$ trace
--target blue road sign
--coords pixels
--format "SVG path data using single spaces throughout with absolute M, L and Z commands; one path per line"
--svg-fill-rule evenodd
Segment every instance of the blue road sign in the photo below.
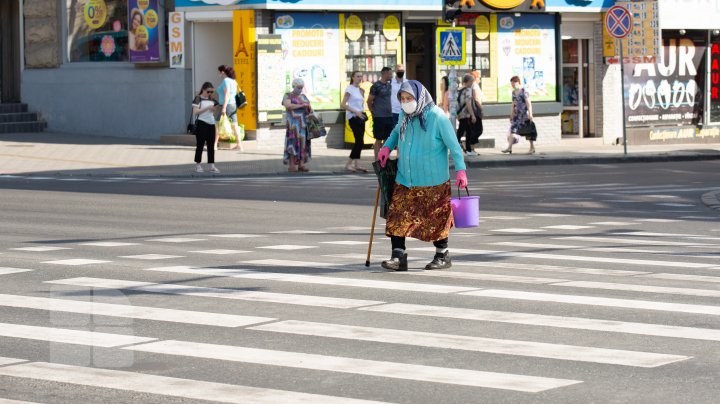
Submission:
M 438 42 L 439 46 L 438 63 L 442 65 L 461 65 L 465 64 L 466 54 L 465 49 L 465 28 L 438 28 Z
M 607 12 L 605 19 L 605 28 L 610 35 L 616 38 L 624 38 L 630 33 L 632 26 L 632 17 L 627 9 L 621 6 L 612 6 Z

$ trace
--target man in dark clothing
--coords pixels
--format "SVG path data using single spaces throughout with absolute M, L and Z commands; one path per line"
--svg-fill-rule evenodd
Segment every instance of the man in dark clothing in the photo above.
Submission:
M 373 134 L 375 141 L 373 146 L 376 159 L 379 150 L 383 143 L 388 138 L 394 127 L 393 123 L 392 106 L 391 100 L 392 88 L 391 80 L 393 75 L 391 67 L 383 67 L 381 71 L 381 78 L 375 82 L 372 86 L 368 97 L 367 104 L 372 114 L 373 122 Z

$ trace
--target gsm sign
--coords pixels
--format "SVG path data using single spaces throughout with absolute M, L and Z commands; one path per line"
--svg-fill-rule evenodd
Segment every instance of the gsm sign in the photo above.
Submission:
M 492 7 L 499 9 L 511 9 L 516 7 L 522 4 L 526 0 L 480 0 L 484 3 Z M 531 8 L 533 7 L 540 8 L 544 8 L 545 4 L 544 0 L 532 0 Z

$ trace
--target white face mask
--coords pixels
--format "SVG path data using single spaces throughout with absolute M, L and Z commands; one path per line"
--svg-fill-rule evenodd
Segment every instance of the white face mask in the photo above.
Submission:
M 402 110 L 408 115 L 414 113 L 417 108 L 417 101 L 414 100 L 409 102 L 403 103 L 401 103 Z

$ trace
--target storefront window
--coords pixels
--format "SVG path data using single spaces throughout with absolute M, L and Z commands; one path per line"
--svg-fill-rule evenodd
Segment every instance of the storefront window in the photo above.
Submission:
M 127 27 L 128 13 L 127 6 L 128 0 L 66 0 L 67 12 L 67 38 L 68 60 L 72 62 L 97 61 L 128 61 L 128 34 Z
M 353 70 L 363 73 L 363 81 L 371 83 L 379 79 L 380 70 L 385 66 L 394 69 L 399 60 L 401 52 L 400 35 L 400 16 L 393 14 L 347 14 L 344 20 L 345 79 L 348 83 Z

